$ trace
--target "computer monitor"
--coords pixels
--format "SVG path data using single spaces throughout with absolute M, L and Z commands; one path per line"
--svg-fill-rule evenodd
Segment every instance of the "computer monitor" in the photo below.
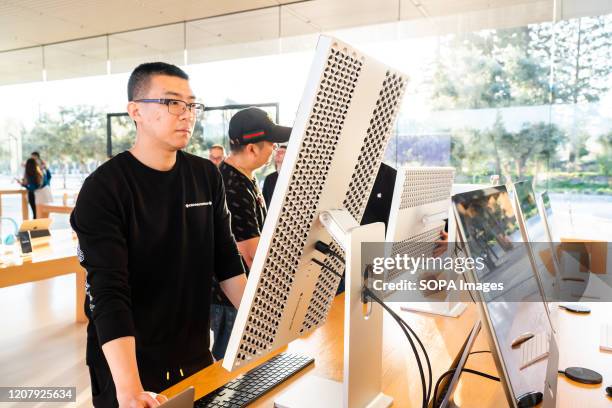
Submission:
M 550 242 L 561 242 L 555 226 L 555 218 L 553 214 L 551 202 L 548 192 L 543 192 L 540 197 L 541 197 L 541 203 L 542 217 L 544 221 L 545 226 L 547 235 Z
M 550 247 L 553 264 L 558 272 L 562 287 L 563 285 L 564 276 L 569 272 L 563 270 L 559 256 L 559 251 L 561 248 L 560 244 L 561 240 L 556 227 L 555 226 L 555 218 L 552 209 L 551 203 L 548 192 L 543 192 L 540 196 L 540 210 L 547 240 L 550 244 Z M 579 276 L 567 276 L 568 281 L 580 282 L 583 278 Z M 563 297 L 561 294 L 560 299 Z
M 481 268 L 469 269 L 466 273 L 467 280 L 475 284 L 504 284 L 502 291 L 473 291 L 480 313 L 483 328 L 486 333 L 508 402 L 513 407 L 517 407 L 518 401 L 531 393 L 542 393 L 545 407 L 554 407 L 556 390 L 558 363 L 558 353 L 548 309 L 545 304 L 529 257 L 528 242 L 524 244 L 509 194 L 504 185 L 453 195 L 453 207 L 461 239 L 468 257 L 473 259 L 482 258 Z M 522 352 L 526 343 L 515 349 L 511 345 L 525 333 L 544 336 L 549 339 L 549 356 L 525 367 Z
M 559 290 L 560 286 L 559 271 L 559 266 L 547 234 L 543 218 L 540 214 L 535 193 L 530 182 L 526 181 L 520 181 L 513 184 L 515 205 L 518 221 L 525 241 L 529 242 L 533 259 L 536 276 L 541 282 L 544 293 L 544 297 L 552 310 L 556 310 L 556 300 L 558 300 L 560 295 Z M 553 324 L 555 320 L 553 317 Z
M 531 183 L 525 180 L 514 183 L 515 197 L 517 206 L 517 210 L 521 215 L 527 229 L 527 234 L 531 242 L 544 242 L 548 240 L 546 229 L 543 218 L 540 214 L 537 203 L 537 198 Z
M 325 268 L 330 268 L 341 276 L 345 263 L 331 255 L 324 255 L 314 248 L 318 240 L 329 244 L 337 254 L 346 249 L 346 283 L 345 303 L 356 310 L 344 318 L 352 323 L 345 327 L 344 385 L 339 388 L 349 406 L 363 406 L 381 396 L 382 309 L 375 304 L 367 320 L 358 306 L 361 302 L 361 271 L 348 266 L 360 264 L 359 249 L 354 241 L 344 248 L 333 242 L 332 237 L 320 219 L 321 214 L 340 209 L 351 230 L 368 232 L 359 239 L 384 242 L 384 225 L 379 223 L 358 227 L 394 125 L 407 81 L 404 75 L 372 59 L 349 45 L 330 37 L 322 36 L 319 40 L 310 72 L 275 190 L 275 200 L 271 203 L 223 363 L 225 369 L 232 370 L 261 357 L 312 331 L 324 323 L 341 278 Z
M 193 408 L 194 402 L 195 388 L 192 386 L 190 386 L 164 403 L 160 404 L 160 408 Z
M 561 307 L 573 312 L 579 311 L 586 314 L 590 309 L 584 304 L 577 304 L 576 301 L 593 301 L 610 298 L 610 281 L 603 273 L 606 269 L 601 263 L 591 269 L 592 254 L 589 256 L 589 239 L 582 240 L 570 239 L 564 243 L 558 232 L 559 228 L 557 224 L 558 220 L 553 213 L 551 202 L 548 192 L 542 192 L 540 203 L 546 234 L 550 243 L 550 248 L 553 262 L 558 271 L 559 283 L 559 300 L 568 303 L 560 304 Z M 592 244 L 601 249 L 605 248 L 607 244 L 603 242 Z
M 436 242 L 440 240 L 440 232 L 444 230 L 446 221 L 449 217 L 450 201 L 455 171 L 452 167 L 407 167 L 400 168 L 396 180 L 386 236 L 389 253 L 387 257 L 403 256 L 416 257 L 433 257 Z M 457 292 L 441 291 L 434 293 L 419 292 L 411 293 L 410 302 L 402 302 L 402 310 L 417 311 L 453 317 L 457 317 L 466 309 L 466 305 L 450 297 Z M 449 272 L 420 270 L 413 275 L 413 279 L 426 279 L 429 274 L 432 279 L 449 278 Z M 389 282 L 401 280 L 407 271 L 390 270 L 385 280 Z

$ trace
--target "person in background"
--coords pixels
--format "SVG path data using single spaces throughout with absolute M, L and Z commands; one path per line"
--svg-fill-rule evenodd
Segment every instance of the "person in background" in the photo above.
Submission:
M 286 150 L 286 145 L 280 145 L 276 151 L 274 156 L 274 160 L 275 166 L 276 171 L 270 174 L 265 178 L 263 187 L 262 191 L 264 199 L 266 203 L 266 207 L 269 208 L 271 202 L 278 177 L 284 158 Z
M 227 205 L 231 214 L 231 228 L 236 240 L 237 244 L 248 274 L 256 252 L 267 211 L 264 200 L 253 172 L 268 164 L 275 148 L 275 143 L 284 143 L 288 141 L 292 128 L 275 125 L 264 110 L 252 107 L 237 112 L 231 119 L 229 124 L 230 154 L 219 167 L 226 190 Z M 214 334 L 214 341 L 212 351 L 214 357 L 218 360 L 224 357 L 235 319 L 237 311 L 221 292 L 217 285 L 213 285 L 213 294 L 211 312 L 211 328 Z
M 209 160 L 214 163 L 217 167 L 225 160 L 226 156 L 225 148 L 222 145 L 218 144 L 214 144 L 214 145 L 210 147 L 208 155 Z
M 87 271 L 85 310 L 88 318 L 86 358 L 91 380 L 92 402 L 95 407 L 145 408 L 156 407 L 167 399 L 158 393 L 211 364 L 213 359 L 209 349 L 210 335 L 209 327 L 212 276 L 220 283 L 220 290 L 238 308 L 246 285 L 244 269 L 231 229 L 223 182 L 218 170 L 210 161 L 182 151 L 189 143 L 198 114 L 203 111 L 203 104 L 197 103 L 186 73 L 178 67 L 161 62 L 141 64 L 132 73 L 128 81 L 128 114 L 136 124 L 136 139 L 130 150 L 118 154 L 96 169 L 84 182 L 69 221 L 79 240 L 77 252 L 81 264 Z
M 31 158 L 35 159 L 37 162 L 42 172 L 43 176 L 42 188 L 43 187 L 50 186 L 50 181 L 52 177 L 51 173 L 45 161 L 41 159 L 40 155 L 38 151 L 35 151 L 31 153 Z
M 37 216 L 36 211 L 36 200 L 35 191 L 42 187 L 44 178 L 43 173 L 37 162 L 34 158 L 29 158 L 25 164 L 25 169 L 23 178 L 20 180 L 16 179 L 21 185 L 27 189 L 28 202 L 31 208 L 34 220 Z

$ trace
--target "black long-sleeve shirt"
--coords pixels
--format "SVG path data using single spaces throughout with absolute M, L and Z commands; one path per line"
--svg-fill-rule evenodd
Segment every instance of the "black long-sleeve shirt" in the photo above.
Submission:
M 264 181 L 262 192 L 267 208 L 270 208 L 270 206 L 273 195 L 278 178 L 279 174 L 278 171 L 276 171 L 268 175 L 267 175 Z
M 211 299 L 211 281 L 213 274 L 220 281 L 242 274 L 244 270 L 230 227 L 230 222 L 221 175 L 215 166 L 207 160 L 179 151 L 175 166 L 170 171 L 157 171 L 142 164 L 130 152 L 123 152 L 101 166 L 85 180 L 71 218 L 71 224 L 79 239 L 79 254 L 81 265 L 87 269 L 87 297 L 85 306 L 88 319 L 87 363 L 92 365 L 104 358 L 100 347 L 108 341 L 127 336 L 135 336 L 137 361 L 140 370 L 164 370 L 187 366 L 196 361 L 211 361 L 209 350 L 209 314 Z

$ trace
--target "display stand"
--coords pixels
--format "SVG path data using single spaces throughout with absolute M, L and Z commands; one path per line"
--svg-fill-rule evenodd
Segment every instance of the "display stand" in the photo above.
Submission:
M 322 213 L 319 219 L 336 242 L 346 251 L 344 330 L 344 368 L 343 382 L 332 381 L 314 376 L 304 378 L 275 400 L 275 407 L 282 408 L 340 407 L 351 408 L 386 408 L 391 406 L 393 399 L 382 393 L 382 335 L 383 311 L 380 305 L 372 304 L 368 309 L 368 314 L 364 313 L 364 306 L 362 302 L 363 276 L 361 268 L 362 262 L 362 242 L 384 242 L 384 224 L 378 223 L 360 226 L 346 210 L 335 210 Z M 332 273 L 322 268 L 321 273 Z

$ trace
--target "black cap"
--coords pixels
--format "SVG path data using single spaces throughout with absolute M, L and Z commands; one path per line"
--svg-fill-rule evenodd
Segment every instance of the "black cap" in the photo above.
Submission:
M 230 120 L 228 133 L 231 145 L 245 145 L 251 143 L 256 143 L 262 141 L 267 141 L 275 143 L 286 143 L 289 139 L 292 128 L 283 126 L 277 125 L 269 118 L 266 112 L 259 108 L 251 107 L 242 110 L 233 115 Z

